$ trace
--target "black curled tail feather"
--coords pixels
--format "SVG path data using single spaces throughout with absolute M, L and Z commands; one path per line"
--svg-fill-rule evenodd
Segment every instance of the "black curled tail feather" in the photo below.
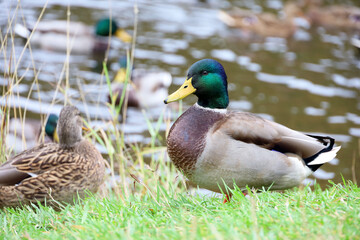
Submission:
M 317 153 L 307 158 L 303 159 L 306 165 L 314 172 L 320 167 L 324 164 L 311 165 L 307 165 L 315 159 L 322 153 L 328 152 L 332 150 L 334 146 L 335 140 L 332 138 L 328 136 L 325 137 L 321 136 L 311 135 L 307 134 L 307 136 L 311 137 L 316 139 L 325 146 L 328 146 Z
M 306 134 L 308 136 L 316 139 L 325 146 L 331 147 L 329 148 L 331 149 L 327 151 L 329 151 L 333 148 L 335 141 L 334 139 L 328 136 L 324 137 L 325 136 L 318 136 L 314 135 Z M 327 140 L 329 141 L 326 141 Z

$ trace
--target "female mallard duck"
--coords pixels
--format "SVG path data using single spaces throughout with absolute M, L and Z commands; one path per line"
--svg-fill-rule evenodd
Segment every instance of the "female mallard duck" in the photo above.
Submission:
M 279 19 L 276 15 L 269 13 L 261 13 L 257 14 L 249 10 L 237 8 L 230 12 L 226 12 L 222 11 L 219 12 L 219 18 L 226 24 L 231 27 L 241 28 L 241 30 L 253 32 L 261 36 L 266 37 L 280 37 L 287 38 L 293 35 L 297 27 L 294 20 L 300 17 L 305 20 L 304 15 L 301 9 L 297 4 L 293 3 L 287 3 L 284 7 L 285 19 Z
M 316 0 L 308 0 L 304 2 L 304 6 L 308 9 L 307 14 L 311 21 L 314 24 L 330 28 L 340 28 L 354 30 L 360 30 L 360 8 L 352 6 L 342 5 L 322 6 L 322 1 Z
M 12 150 L 16 153 L 23 151 L 26 147 L 31 148 L 35 146 L 40 142 L 58 142 L 58 137 L 56 131 L 58 116 L 54 114 L 50 114 L 47 118 L 46 123 L 44 128 L 45 136 L 42 133 L 42 126 L 40 121 L 31 119 L 27 119 L 24 121 L 18 118 L 13 118 L 9 120 L 9 124 L 7 125 L 6 136 L 6 142 L 7 148 Z
M 333 159 L 341 147 L 334 147 L 334 139 L 322 136 L 306 135 L 250 113 L 238 112 L 228 112 L 226 108 L 229 103 L 227 88 L 227 78 L 223 66 L 217 61 L 210 59 L 204 59 L 193 64 L 189 69 L 185 83 L 165 100 L 165 103 L 176 101 L 194 93 L 198 98 L 197 103 L 191 107 L 180 116 L 172 126 L 167 138 L 167 145 L 169 157 L 173 162 L 191 181 L 199 186 L 216 192 L 225 191 L 224 184 L 231 187 L 235 184 L 242 189 L 246 186 L 256 188 L 270 188 L 274 190 L 286 189 L 297 186 L 310 174 L 315 171 L 323 164 Z
M 29 29 L 19 24 L 15 25 L 15 32 L 20 36 L 27 39 L 31 36 L 31 42 L 40 46 L 41 48 L 56 51 L 66 51 L 68 47 L 68 41 L 70 45 L 71 52 L 80 54 L 105 51 L 108 45 L 108 41 L 105 37 L 114 36 L 125 42 L 131 42 L 131 36 L 122 29 L 118 27 L 117 23 L 113 20 L 107 19 L 103 19 L 98 21 L 95 27 L 95 33 L 91 27 L 79 22 L 69 22 L 60 20 L 48 21 L 42 21 L 34 28 Z M 68 39 L 68 33 L 70 37 L 70 42 Z
M 172 78 L 171 74 L 165 71 L 154 71 L 142 69 L 133 69 L 131 72 L 131 81 L 127 84 L 128 98 L 128 102 L 127 106 L 131 107 L 142 108 L 154 107 L 159 106 L 163 104 L 163 100 L 168 94 L 168 88 L 172 82 Z M 113 94 L 116 98 L 116 104 L 119 104 L 123 89 L 123 87 L 126 77 L 127 59 L 122 56 L 119 60 L 120 68 L 117 73 L 112 84 Z M 109 96 L 108 101 L 111 102 L 111 98 Z
M 59 143 L 45 143 L 31 149 L 25 151 L 15 156 L 0 166 L 0 207 L 17 206 L 38 201 L 43 202 L 45 201 L 50 202 L 53 200 L 72 203 L 78 195 L 83 196 L 87 190 L 95 193 L 103 181 L 105 170 L 104 160 L 98 150 L 88 141 L 82 137 L 82 127 L 83 121 L 77 108 L 73 106 L 65 106 L 62 110 L 60 114 L 57 127 L 57 131 L 59 138 Z

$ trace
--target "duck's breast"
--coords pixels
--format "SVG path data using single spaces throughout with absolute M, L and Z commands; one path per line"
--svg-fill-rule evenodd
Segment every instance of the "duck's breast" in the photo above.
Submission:
M 175 122 L 171 128 L 167 140 L 167 144 L 169 157 L 178 168 L 184 171 L 185 175 L 190 175 L 194 167 L 199 156 L 200 156 L 204 149 L 206 141 L 206 136 L 210 128 L 218 121 L 222 120 L 226 116 L 223 114 L 215 111 L 203 109 L 196 104 L 182 114 Z

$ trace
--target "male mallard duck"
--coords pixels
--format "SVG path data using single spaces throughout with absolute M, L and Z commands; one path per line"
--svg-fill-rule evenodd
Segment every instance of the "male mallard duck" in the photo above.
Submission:
M 85 195 L 85 190 L 96 192 L 103 180 L 105 172 L 104 160 L 98 150 L 88 141 L 82 137 L 82 127 L 83 121 L 77 108 L 73 106 L 65 106 L 62 110 L 60 114 L 57 126 L 57 131 L 59 138 L 59 143 L 45 143 L 31 149 L 25 151 L 15 156 L 0 166 L 0 207 L 17 206 L 38 201 L 43 202 L 45 201 L 50 202 L 53 200 L 72 203 L 75 197 Z
M 305 19 L 302 11 L 300 7 L 296 4 L 292 2 L 285 4 L 284 8 L 285 18 L 280 20 L 276 15 L 269 13 L 261 13 L 257 14 L 249 10 L 242 9 L 236 8 L 229 12 L 219 11 L 219 18 L 226 24 L 231 27 L 239 28 L 245 31 L 253 32 L 261 36 L 268 37 L 270 36 L 275 37 L 280 37 L 287 38 L 293 35 L 297 27 L 294 21 L 295 19 L 300 17 Z
M 312 0 L 306 0 L 304 6 L 308 8 L 307 14 L 310 19 L 312 23 L 326 27 L 333 28 L 339 28 L 356 30 L 360 30 L 360 8 L 352 6 L 339 5 L 325 6 L 322 5 L 322 1 L 316 0 L 318 1 Z
M 83 54 L 84 53 L 97 52 L 106 51 L 108 44 L 108 40 L 104 38 L 111 35 L 116 37 L 125 42 L 131 42 L 131 36 L 122 29 L 118 27 L 117 23 L 113 20 L 107 19 L 103 19 L 98 21 L 95 27 L 95 33 L 91 27 L 79 22 L 68 22 L 63 20 L 43 21 L 39 22 L 36 28 L 29 29 L 19 24 L 15 24 L 15 31 L 20 37 L 27 38 L 31 36 L 31 42 L 38 45 L 42 48 L 57 51 L 66 51 L 68 43 L 67 35 L 69 31 L 70 40 L 69 43 L 71 47 L 71 52 Z
M 127 84 L 128 98 L 128 106 L 140 108 L 155 107 L 163 104 L 163 100 L 168 94 L 168 88 L 172 82 L 172 78 L 171 74 L 165 71 L 154 71 L 143 69 L 133 69 L 131 73 L 131 81 Z M 123 85 L 125 81 L 126 77 L 127 59 L 122 56 L 119 60 L 120 68 L 117 73 L 114 79 L 112 86 L 113 91 L 113 95 L 116 95 L 116 104 L 119 104 L 123 89 Z M 111 102 L 110 96 L 108 101 Z
M 6 135 L 6 141 L 7 147 L 11 149 L 16 153 L 18 153 L 24 150 L 25 146 L 29 148 L 36 146 L 40 142 L 58 142 L 58 137 L 56 131 L 58 116 L 54 114 L 49 114 L 47 118 L 46 123 L 44 128 L 45 132 L 45 136 L 42 135 L 42 127 L 40 121 L 31 119 L 27 119 L 24 121 L 18 118 L 11 118 L 7 126 Z
M 334 147 L 334 138 L 304 134 L 250 113 L 238 112 L 228 112 L 226 108 L 229 103 L 227 88 L 227 77 L 223 66 L 217 61 L 210 59 L 203 59 L 190 66 L 185 83 L 163 102 L 168 103 L 184 98 L 193 93 L 198 97 L 197 103 L 191 107 L 180 116 L 172 126 L 167 138 L 167 145 L 169 157 L 173 162 L 191 181 L 199 186 L 216 192 L 225 191 L 224 184 L 230 187 L 235 183 L 240 188 L 247 186 L 255 188 L 270 188 L 274 190 L 286 189 L 297 186 L 309 175 L 316 170 L 323 164 L 333 159 L 341 147 Z

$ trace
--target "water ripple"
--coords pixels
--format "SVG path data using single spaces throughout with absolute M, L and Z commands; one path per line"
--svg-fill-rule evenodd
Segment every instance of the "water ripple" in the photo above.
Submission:
M 282 84 L 286 85 L 290 88 L 295 89 L 304 90 L 316 95 L 324 96 L 329 97 L 333 97 L 354 98 L 358 95 L 355 91 L 348 90 L 341 88 L 335 87 L 331 87 L 315 84 L 308 80 L 296 78 L 295 76 L 277 75 L 267 73 L 259 72 L 256 76 L 257 79 L 261 81 L 271 83 Z
M 332 77 L 333 81 L 337 84 L 341 86 L 345 86 L 346 87 L 360 89 L 360 78 L 356 77 L 352 78 L 347 78 L 339 74 L 333 74 Z
M 225 61 L 234 62 L 237 56 L 234 52 L 228 49 L 213 49 L 211 52 L 211 56 L 215 58 L 217 58 L 221 60 Z

